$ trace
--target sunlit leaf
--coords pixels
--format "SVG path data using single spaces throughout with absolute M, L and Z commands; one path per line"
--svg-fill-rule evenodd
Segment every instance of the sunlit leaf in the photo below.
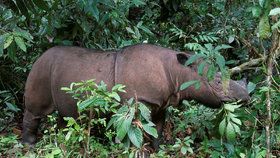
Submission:
M 15 36 L 15 41 L 16 43 L 20 48 L 21 49 L 25 52 L 26 52 L 26 46 L 24 41 L 21 37 Z
M 184 156 L 187 152 L 187 147 L 186 146 L 182 146 L 180 151 Z
M 151 126 L 148 125 L 150 124 L 143 124 L 143 127 L 144 131 L 155 138 L 158 138 L 158 134 L 156 128 L 155 128 Z
M 269 14 L 271 16 L 275 15 L 280 14 L 280 8 L 275 8 L 271 10 Z
M 13 41 L 14 38 L 13 35 L 9 34 L 11 35 L 7 36 L 7 37 L 4 44 L 4 49 L 5 49 L 10 46 L 10 45 Z
M 226 129 L 226 138 L 231 141 L 232 140 L 234 140 L 236 136 L 236 134 L 233 126 L 231 122 L 228 122 Z
M 251 82 L 249 82 L 247 86 L 247 90 L 249 94 L 255 90 L 256 86 L 257 85 Z

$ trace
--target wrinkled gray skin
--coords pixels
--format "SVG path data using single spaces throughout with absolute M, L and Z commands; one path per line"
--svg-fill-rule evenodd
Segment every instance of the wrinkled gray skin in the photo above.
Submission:
M 152 120 L 156 125 L 159 135 L 161 133 L 164 122 L 166 108 L 170 105 L 176 106 L 184 99 L 189 100 L 193 99 L 203 104 L 212 108 L 219 108 L 224 101 L 232 101 L 241 100 L 245 102 L 249 100 L 249 96 L 244 86 L 236 81 L 230 80 L 228 92 L 226 95 L 222 89 L 221 79 L 218 73 L 213 81 L 209 84 L 205 78 L 198 75 L 196 70 L 197 68 L 197 62 L 185 68 L 182 63 L 186 61 L 190 55 L 157 46 L 145 44 L 138 45 L 130 46 L 116 52 L 112 51 L 105 52 L 75 47 L 55 47 L 48 50 L 35 62 L 29 75 L 26 83 L 25 92 L 25 110 L 23 122 L 23 129 L 22 138 L 24 143 L 33 144 L 36 142 L 36 135 L 40 119 L 51 113 L 55 110 L 58 110 L 60 122 L 65 116 L 77 118 L 78 114 L 75 100 L 72 99 L 70 94 L 60 91 L 61 87 L 69 86 L 73 82 L 78 82 L 82 80 L 94 79 L 98 82 L 102 80 L 107 84 L 109 88 L 118 83 L 126 85 L 126 89 L 127 93 L 121 93 L 121 99 L 128 99 L 137 95 L 139 101 L 148 104 L 152 107 Z M 191 80 L 201 80 L 201 87 L 198 91 L 192 86 L 183 91 L 179 91 L 180 84 Z

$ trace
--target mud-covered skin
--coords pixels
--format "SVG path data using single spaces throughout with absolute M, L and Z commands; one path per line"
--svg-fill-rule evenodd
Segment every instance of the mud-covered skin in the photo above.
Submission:
M 197 67 L 196 63 L 187 67 L 183 66 L 182 62 L 188 59 L 189 55 L 182 52 L 178 52 L 162 47 L 146 44 L 137 45 L 126 47 L 119 51 L 104 52 L 76 47 L 54 47 L 46 51 L 34 64 L 26 82 L 25 91 L 25 110 L 23 122 L 23 129 L 22 138 L 24 143 L 33 144 L 36 142 L 36 135 L 39 124 L 41 118 L 51 113 L 55 110 L 58 110 L 60 119 L 67 116 L 77 118 L 78 114 L 75 100 L 68 94 L 60 90 L 63 87 L 68 86 L 73 82 L 78 82 L 82 80 L 95 79 L 96 82 L 104 81 L 109 88 L 118 83 L 126 85 L 126 89 L 127 93 L 120 93 L 122 99 L 128 99 L 137 95 L 138 100 L 152 107 L 152 119 L 155 124 L 160 135 L 164 124 L 165 109 L 170 105 L 177 105 L 184 99 L 190 100 L 193 99 L 207 106 L 214 108 L 220 107 L 223 101 L 249 100 L 249 96 L 245 88 L 235 81 L 231 80 L 229 86 L 228 93 L 224 93 L 219 75 L 216 75 L 215 80 L 210 83 L 203 77 L 199 76 L 196 71 Z M 182 91 L 178 91 L 181 84 L 191 80 L 197 80 L 201 81 L 201 87 L 197 91 L 193 86 Z

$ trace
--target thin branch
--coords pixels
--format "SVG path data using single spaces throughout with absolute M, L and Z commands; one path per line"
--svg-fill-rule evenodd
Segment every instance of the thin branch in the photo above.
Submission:
M 271 92 L 270 88 L 272 87 L 272 77 L 273 73 L 272 72 L 274 65 L 274 59 L 276 59 L 278 54 L 279 54 L 280 42 L 280 35 L 277 29 L 273 31 L 272 38 L 272 45 L 268 55 L 267 62 L 267 74 L 266 78 L 267 86 L 269 90 L 266 93 L 266 107 L 267 115 L 265 128 L 266 138 L 266 150 L 267 150 L 266 154 L 266 158 L 270 158 L 271 156 L 271 128 L 273 128 L 272 120 L 271 115 L 271 108 L 272 104 L 271 99 Z M 277 21 L 277 17 L 275 16 L 274 16 L 271 18 L 275 21 Z
M 253 59 L 238 66 L 231 68 L 230 71 L 231 75 L 239 73 L 251 67 L 258 65 L 266 60 L 266 57 L 262 57 L 262 58 Z

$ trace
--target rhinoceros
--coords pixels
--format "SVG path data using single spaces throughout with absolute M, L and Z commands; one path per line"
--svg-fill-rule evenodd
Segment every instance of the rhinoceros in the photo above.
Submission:
M 206 78 L 197 74 L 197 62 L 185 67 L 184 62 L 191 56 L 187 53 L 174 51 L 170 49 L 148 44 L 139 44 L 126 47 L 117 51 L 101 51 L 77 47 L 61 46 L 57 46 L 49 49 L 35 62 L 30 72 L 26 82 L 25 91 L 25 109 L 23 121 L 22 142 L 33 145 L 36 141 L 36 135 L 40 120 L 42 118 L 56 110 L 57 110 L 61 121 L 63 117 L 78 117 L 76 102 L 70 95 L 61 90 L 61 87 L 69 86 L 73 82 L 77 82 L 83 80 L 95 79 L 96 82 L 104 81 L 110 89 L 116 84 L 122 84 L 126 86 L 126 93 L 120 93 L 122 100 L 132 98 L 137 94 L 138 101 L 149 105 L 152 110 L 152 120 L 155 124 L 159 134 L 161 133 L 164 122 L 166 108 L 170 105 L 176 106 L 183 100 L 194 100 L 212 108 L 219 108 L 225 101 L 235 101 L 240 100 L 246 102 L 250 98 L 246 89 L 243 85 L 236 81 L 230 80 L 226 94 L 223 89 L 221 77 L 218 73 L 210 83 Z M 200 88 L 196 89 L 192 86 L 184 90 L 180 91 L 180 84 L 192 80 L 196 80 L 200 81 Z

